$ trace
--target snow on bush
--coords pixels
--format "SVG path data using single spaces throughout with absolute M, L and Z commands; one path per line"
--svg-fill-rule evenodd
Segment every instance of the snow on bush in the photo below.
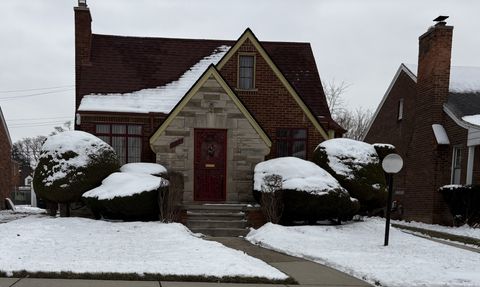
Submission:
M 374 147 L 370 144 L 350 139 L 342 138 L 338 138 L 325 141 L 318 145 L 314 153 L 314 162 L 332 174 L 350 194 L 355 198 L 359 200 L 363 211 L 368 211 L 385 206 L 386 197 L 386 187 L 385 176 L 377 153 Z
M 147 174 L 123 172 L 117 172 L 112 174 L 102 181 L 102 185 L 83 194 L 83 197 L 87 204 L 97 217 L 101 215 L 106 218 L 130 220 L 139 220 L 158 219 L 159 210 L 158 199 L 159 192 L 167 190 L 169 182 L 163 178 Z
M 323 169 L 318 166 L 314 163 L 293 157 L 282 157 L 262 162 L 256 165 L 254 173 L 254 190 L 261 191 L 264 184 L 265 184 L 264 179 L 266 175 L 273 175 L 275 174 L 281 176 L 283 181 L 282 184 L 283 189 L 304 191 L 312 194 L 319 195 L 325 194 L 330 191 L 336 189 L 344 191 L 336 179 Z
M 167 173 L 167 169 L 163 166 L 159 164 L 153 163 L 147 163 L 139 162 L 137 163 L 130 163 L 123 165 L 120 169 L 121 172 L 136 173 L 155 175 L 159 176 L 159 175 Z
M 373 146 L 379 157 L 380 161 L 381 161 L 388 155 L 396 152 L 396 149 L 394 145 L 382 143 L 374 143 Z
M 35 171 L 33 182 L 36 193 L 41 197 L 50 201 L 63 203 L 68 202 L 78 201 L 83 193 L 99 185 L 104 178 L 119 168 L 118 159 L 113 148 L 100 139 L 88 133 L 80 131 L 67 131 L 48 137 L 43 145 L 37 167 Z
M 292 157 L 285 157 L 270 160 L 260 163 L 255 167 L 254 184 L 254 196 L 260 202 L 265 202 L 262 197 L 270 195 L 266 194 L 261 194 L 272 190 L 261 186 L 266 185 L 265 180 L 271 175 L 276 175 L 281 176 L 282 180 L 281 199 L 283 202 L 283 212 L 280 222 L 284 224 L 290 224 L 294 221 L 307 221 L 311 223 L 324 219 L 339 220 L 347 219 L 354 215 L 358 210 L 359 206 L 357 200 L 351 198 L 348 192 L 339 184 L 337 180 L 320 167 L 311 162 Z

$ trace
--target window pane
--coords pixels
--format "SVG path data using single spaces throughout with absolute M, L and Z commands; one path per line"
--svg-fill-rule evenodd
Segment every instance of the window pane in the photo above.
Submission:
M 239 61 L 239 88 L 242 89 L 253 89 L 254 87 L 253 83 L 254 71 L 254 56 L 240 56 Z
M 284 141 L 281 141 L 277 142 L 277 155 L 278 157 L 282 157 L 289 156 L 288 142 Z
M 141 160 L 141 138 L 137 137 L 135 138 L 131 137 L 133 138 L 128 138 L 128 162 L 140 162 Z
M 304 159 L 306 158 L 306 146 L 305 141 L 294 141 L 292 147 L 292 156 Z
M 125 137 L 121 137 L 115 136 L 116 137 L 112 137 L 112 146 L 115 150 L 119 158 L 120 164 L 122 164 L 122 165 L 126 163 L 126 142 Z
M 281 137 L 285 138 L 288 137 L 288 131 L 290 130 L 286 129 L 278 129 L 277 132 L 277 137 Z
M 96 127 L 96 133 L 98 133 L 109 134 L 110 132 L 110 125 L 106 124 L 97 124 Z
M 126 134 L 126 126 L 124 125 L 112 125 L 112 134 Z
M 98 136 L 98 138 L 99 138 L 105 142 L 110 145 L 110 137 L 108 136 Z
M 139 125 L 129 125 L 128 128 L 128 134 L 131 135 L 141 135 L 141 126 Z
M 296 129 L 292 130 L 292 137 L 295 139 L 305 139 L 306 137 L 306 130 L 304 129 Z
M 244 55 L 242 56 L 240 56 L 240 67 L 253 67 L 254 60 L 254 56 L 250 56 Z

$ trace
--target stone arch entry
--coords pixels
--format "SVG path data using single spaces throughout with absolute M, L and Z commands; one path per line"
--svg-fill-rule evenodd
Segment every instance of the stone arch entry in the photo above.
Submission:
M 194 129 L 194 136 L 195 145 L 194 154 L 194 201 L 226 201 L 226 169 L 227 129 Z

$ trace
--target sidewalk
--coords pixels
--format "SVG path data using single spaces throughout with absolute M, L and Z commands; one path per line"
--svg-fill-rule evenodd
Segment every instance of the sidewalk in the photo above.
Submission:
M 236 237 L 212 237 L 207 239 L 219 242 L 228 247 L 243 251 L 249 255 L 264 261 L 295 279 L 300 285 L 262 284 L 243 284 L 229 283 L 185 282 L 147 281 L 127 281 L 105 280 L 80 280 L 58 279 L 16 278 L 0 278 L 0 287 L 109 287 L 192 287 L 196 286 L 201 287 L 243 287 L 266 286 L 274 287 L 297 286 L 319 287 L 332 286 L 351 286 L 349 287 L 371 286 L 366 282 L 334 269 L 310 261 L 269 250 L 252 244 L 242 238 Z

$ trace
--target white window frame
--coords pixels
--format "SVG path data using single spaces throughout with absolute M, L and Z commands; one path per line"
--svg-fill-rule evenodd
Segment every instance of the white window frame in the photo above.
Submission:
M 401 98 L 398 103 L 397 118 L 397 120 L 401 120 L 403 119 L 404 105 L 404 98 Z
M 452 152 L 452 156 L 451 175 L 451 184 L 461 184 L 462 156 L 463 149 L 462 146 L 458 145 L 453 147 Z M 455 175 L 455 173 L 457 169 L 459 173 L 456 181 Z M 459 152 L 458 157 L 457 156 L 457 152 Z M 457 164 L 457 160 L 459 160 L 458 165 Z

